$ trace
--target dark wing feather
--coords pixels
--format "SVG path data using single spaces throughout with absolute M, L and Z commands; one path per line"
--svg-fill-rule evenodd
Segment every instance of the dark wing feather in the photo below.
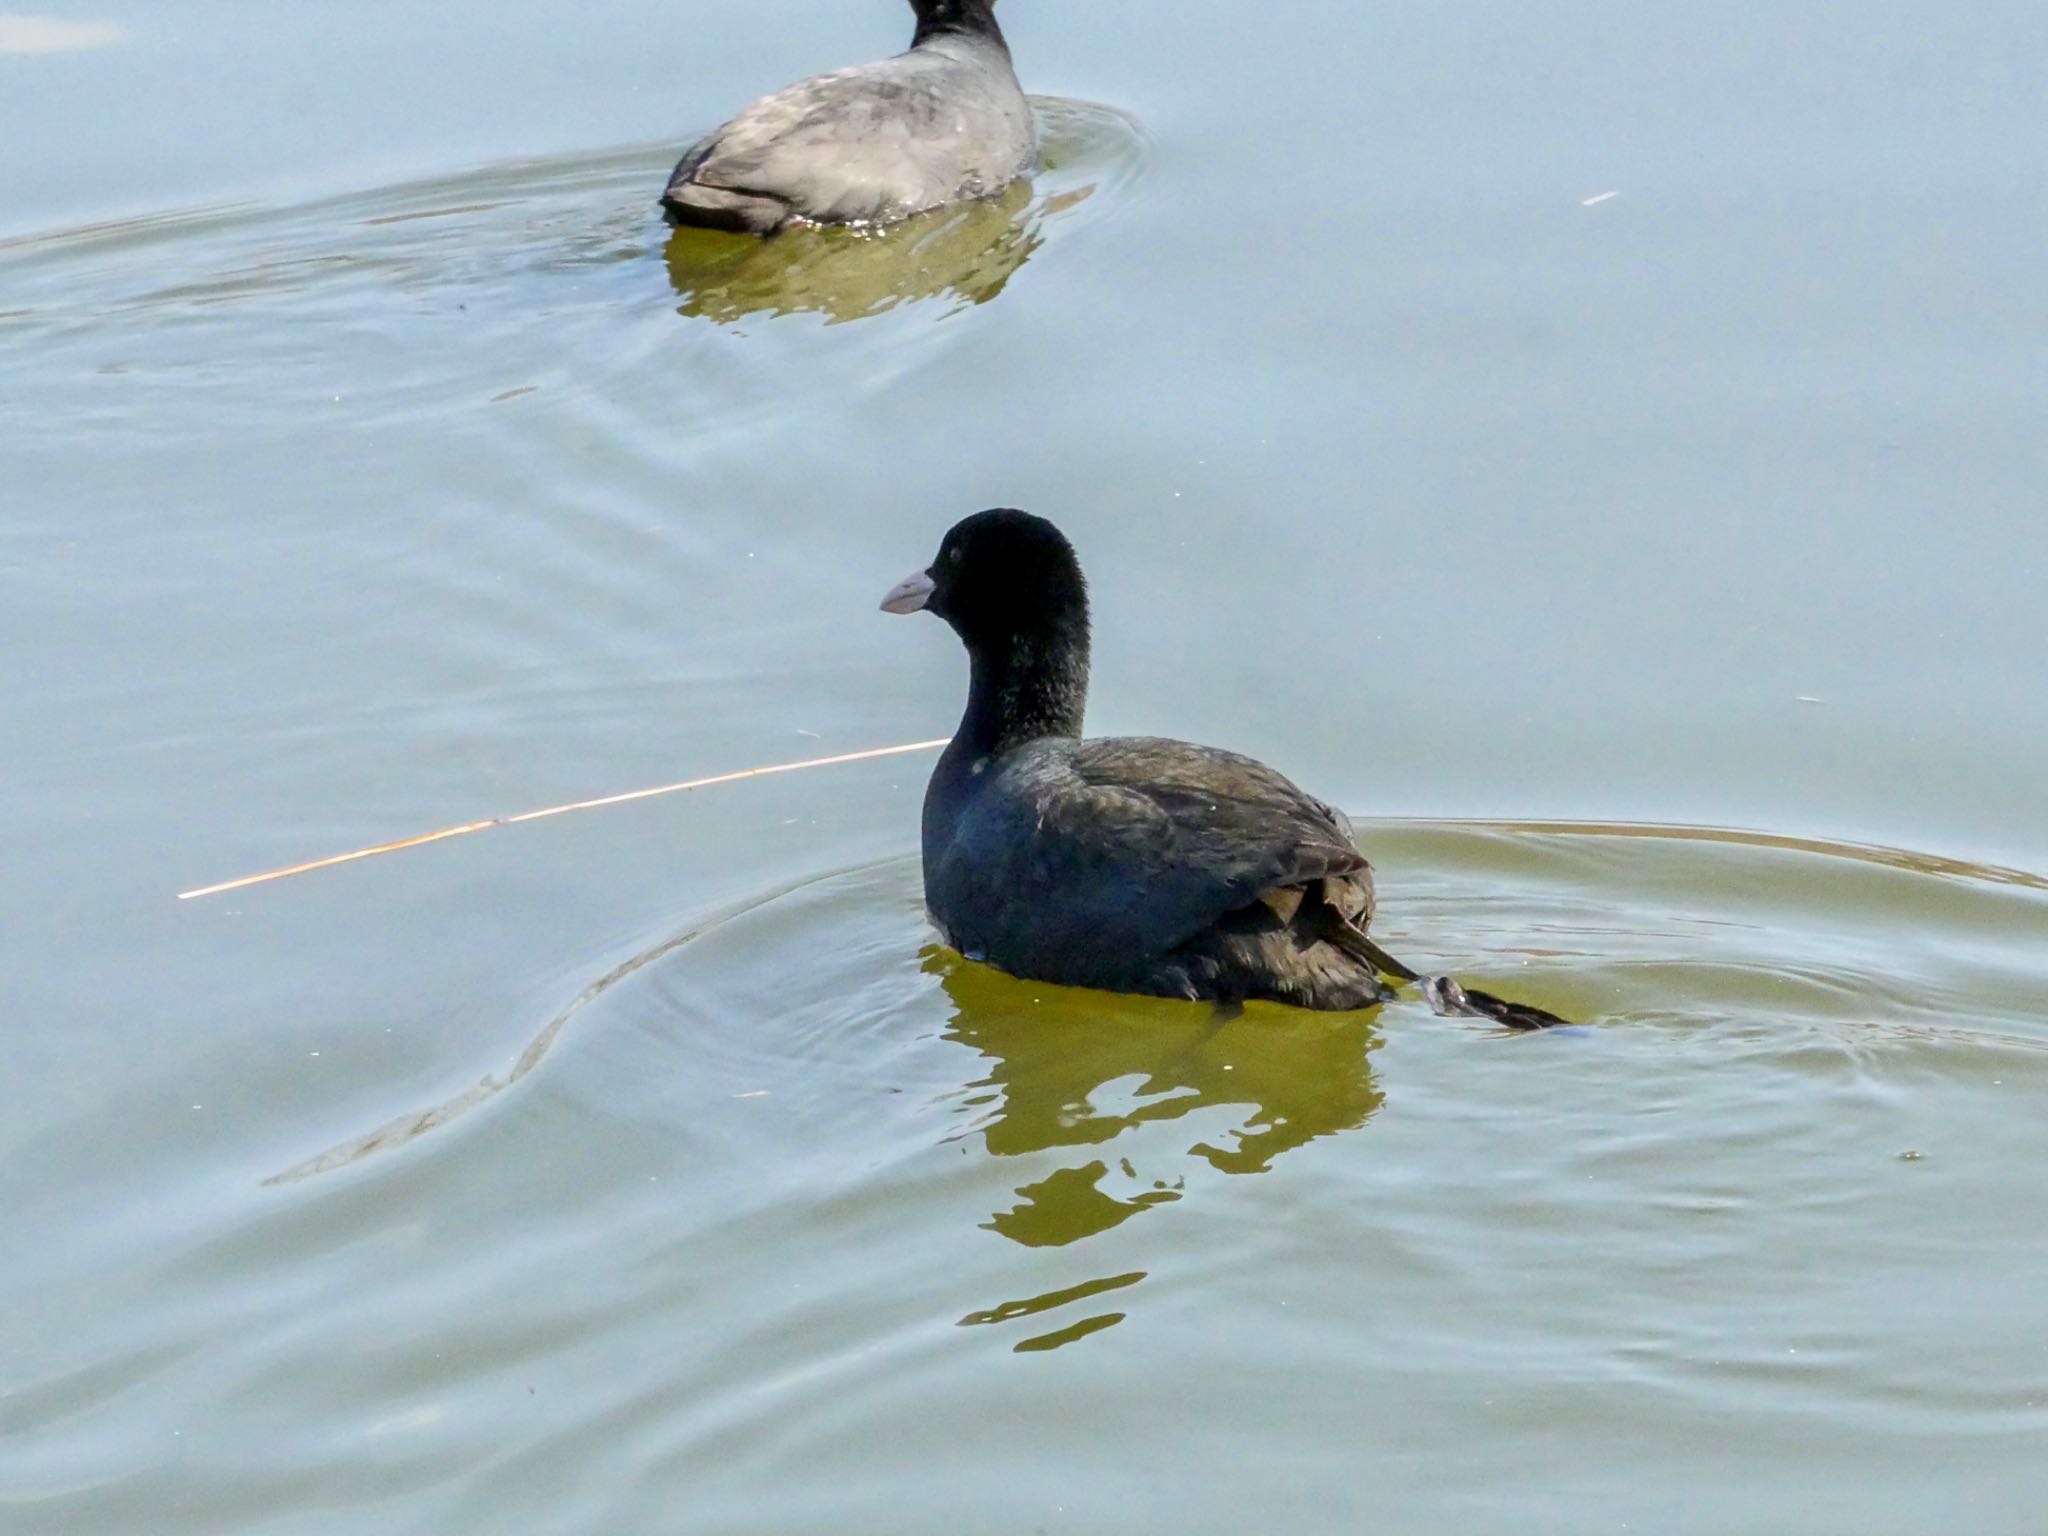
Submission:
M 1116 738 L 1041 744 L 1014 752 L 965 820 L 931 891 L 934 910 L 960 945 L 1020 974 L 1113 976 L 1150 965 L 1227 917 L 1281 890 L 1318 884 L 1322 902 L 1362 928 L 1371 915 L 1371 876 L 1342 815 L 1253 759 L 1166 739 Z
M 1370 871 L 1354 843 L 1352 829 L 1343 815 L 1258 760 L 1226 751 L 1156 738 L 1110 738 L 1081 743 L 1071 758 L 1077 777 L 1093 792 L 1135 796 L 1147 803 L 1171 830 L 1176 862 L 1204 876 L 1188 893 L 1200 910 L 1190 913 L 1191 929 L 1251 903 L 1271 888 Z

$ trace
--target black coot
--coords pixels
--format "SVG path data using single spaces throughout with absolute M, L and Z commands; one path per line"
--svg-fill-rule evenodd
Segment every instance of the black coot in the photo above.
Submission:
M 805 80 L 755 102 L 684 155 L 661 199 L 673 222 L 765 235 L 799 219 L 821 223 L 888 222 L 956 200 L 995 195 L 1031 169 L 1037 155 L 1032 117 L 994 13 L 995 0 L 911 0 L 918 21 L 910 49 L 901 55 Z
M 972 675 L 964 718 L 928 783 L 921 838 L 927 908 L 953 947 L 1016 975 L 1059 984 L 1216 1002 L 1262 999 L 1317 1009 L 1369 1008 L 1389 996 L 1381 978 L 1417 979 L 1366 936 L 1375 906 L 1371 871 L 1344 816 L 1255 759 L 1165 738 L 1081 738 L 1090 663 L 1086 585 L 1071 545 L 1050 522 L 1017 510 L 997 508 L 964 519 L 947 534 L 933 563 L 895 587 L 881 605 L 888 613 L 935 612 L 957 631 L 969 654 Z M 1443 981 L 1428 988 L 1439 1010 L 1490 1018 L 1517 1028 L 1541 1027 L 1559 1020 Z

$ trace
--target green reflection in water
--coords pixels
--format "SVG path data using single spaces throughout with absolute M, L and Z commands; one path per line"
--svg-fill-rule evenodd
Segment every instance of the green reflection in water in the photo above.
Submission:
M 976 1049 L 991 1062 L 988 1075 L 974 1086 L 988 1116 L 979 1126 L 991 1154 L 1012 1157 L 1059 1147 L 1098 1147 L 1143 1124 L 1183 1119 L 1198 1110 L 1225 1106 L 1241 1111 L 1240 1123 L 1226 1136 L 1198 1139 L 1186 1151 L 1223 1173 L 1264 1173 L 1278 1156 L 1319 1138 L 1363 1125 L 1384 1102 L 1368 1060 L 1380 1043 L 1371 1012 L 1332 1014 L 1254 1004 L 1232 1017 L 1210 1007 L 1026 983 L 946 950 L 932 949 L 925 958 L 926 973 L 938 975 L 956 1010 L 946 1037 Z M 1136 1078 L 1141 1086 L 1117 1092 L 1114 1087 Z M 1074 1171 L 1099 1165 L 1091 1158 Z M 1076 1229 L 1064 1241 L 1088 1234 Z
M 1369 1062 L 1380 1043 L 1372 1013 L 1322 1014 L 1255 1004 L 1231 1017 L 1213 1008 L 1023 982 L 943 948 L 927 950 L 923 969 L 938 977 L 955 1010 L 944 1036 L 986 1058 L 986 1072 L 968 1085 L 963 1100 L 989 1153 L 1000 1158 L 1073 1151 L 1051 1171 L 1016 1189 L 1018 1204 L 993 1214 L 983 1227 L 1029 1249 L 1063 1247 L 1114 1229 L 1135 1216 L 1191 1196 L 1206 1171 L 1235 1175 L 1267 1172 L 1278 1157 L 1317 1139 L 1365 1125 L 1384 1101 Z M 960 1319 L 964 1325 L 999 1324 L 1037 1315 L 1143 1281 L 1141 1271 L 1073 1285 L 1037 1297 L 1008 1301 Z M 1116 1325 L 1125 1313 L 1097 1316 L 1015 1345 L 1019 1353 L 1053 1349 Z M 1185 1123 L 1187 1135 L 1174 1137 L 1164 1129 Z
M 959 1320 L 963 1327 L 1002 1323 L 1042 1313 L 1082 1300 L 1140 1283 L 1147 1275 L 1139 1271 L 1065 1288 L 1036 1297 L 1006 1303 L 991 1309 L 971 1313 Z
M 881 314 L 908 302 L 952 295 L 962 308 L 992 300 L 1044 241 L 1043 220 L 1088 198 L 1089 187 L 1038 200 L 1029 183 L 1018 182 L 999 198 L 937 210 L 877 231 L 845 227 L 796 227 L 768 240 L 686 227 L 672 233 L 664 255 L 681 314 L 728 323 L 750 316 L 815 312 L 837 323 Z
M 1034 180 L 1015 183 L 997 198 L 953 205 L 875 231 L 849 227 L 796 227 L 769 239 L 684 228 L 670 234 L 663 254 L 681 313 L 727 325 L 748 317 L 816 313 L 835 323 L 879 315 L 911 302 L 951 298 L 955 311 L 993 300 L 1044 242 L 1047 223 L 1104 192 L 1112 195 L 1126 187 L 1141 167 L 1144 139 L 1139 123 L 1111 107 L 1057 98 L 1033 97 L 1041 144 L 1041 167 Z

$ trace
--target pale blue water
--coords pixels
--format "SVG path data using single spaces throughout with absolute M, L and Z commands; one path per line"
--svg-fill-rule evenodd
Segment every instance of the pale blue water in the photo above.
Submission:
M 2043 533 L 2048 13 L 2015 4 L 1294 10 L 1007 0 L 1003 16 L 1055 152 L 1028 195 L 885 242 L 671 248 L 650 201 L 676 148 L 759 89 L 900 45 L 909 13 L 891 3 L 248 8 L 165 0 L 61 14 L 127 29 L 109 47 L 0 57 L 0 597 L 7 1113 L 0 1121 L 0 1531 L 67 1532 L 1511 1531 L 2033 1532 L 2048 1428 L 2041 1093 L 2048 1084 Z M 506 830 L 199 903 L 172 897 L 213 880 L 553 801 L 945 734 L 965 683 L 952 638 L 873 607 L 959 513 L 1001 501 L 1054 515 L 1079 543 L 1098 602 L 1094 723 L 1251 749 L 1363 818 L 1395 949 L 1586 1019 L 1564 1037 L 1507 1041 L 1398 1003 L 1375 1019 L 1205 1014 L 1018 985 L 931 950 L 914 872 L 920 757 L 766 779 Z

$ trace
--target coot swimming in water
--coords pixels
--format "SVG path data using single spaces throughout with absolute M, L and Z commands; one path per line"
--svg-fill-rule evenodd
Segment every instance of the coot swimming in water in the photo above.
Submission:
M 822 223 L 889 222 L 952 201 L 995 195 L 1032 168 L 1036 154 L 1033 120 L 993 10 L 996 0 L 911 0 L 918 21 L 910 49 L 895 57 L 804 80 L 755 102 L 684 155 L 661 198 L 673 222 L 768 235 L 799 219 Z
M 1316 1009 L 1370 1008 L 1391 996 L 1381 978 L 1419 979 L 1366 936 L 1375 909 L 1372 873 L 1344 816 L 1260 762 L 1228 751 L 1159 738 L 1081 738 L 1089 669 L 1089 616 L 1085 583 L 1071 544 L 1049 521 L 1011 508 L 970 515 L 946 534 L 935 561 L 891 590 L 881 606 L 890 613 L 932 612 L 952 625 L 970 654 L 970 689 L 962 723 L 933 772 L 923 805 L 922 848 L 927 908 L 952 947 L 1018 976 L 1061 984 L 1222 1003 L 1261 999 Z M 1531 1029 L 1562 1021 L 1435 978 L 1426 992 L 1437 1009 Z

